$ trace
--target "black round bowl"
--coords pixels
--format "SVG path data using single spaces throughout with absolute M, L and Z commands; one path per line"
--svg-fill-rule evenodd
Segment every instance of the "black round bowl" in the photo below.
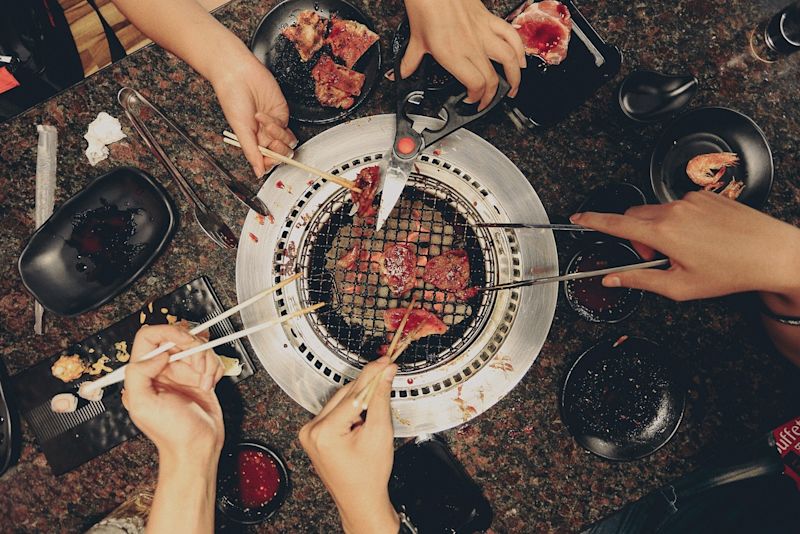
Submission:
M 738 154 L 740 161 L 739 165 L 728 169 L 722 179 L 727 182 L 732 177 L 745 183 L 745 188 L 737 200 L 757 209 L 762 207 L 767 200 L 773 181 L 773 162 L 770 147 L 763 132 L 753 120 L 741 113 L 730 109 L 718 107 L 707 107 L 694 110 L 681 116 L 667 127 L 655 146 L 651 159 L 650 170 L 651 183 L 655 194 L 660 202 L 665 203 L 680 199 L 689 191 L 702 189 L 692 182 L 686 174 L 686 165 L 695 156 L 708 153 L 731 152 Z
M 584 319 L 591 322 L 615 323 L 623 320 L 633 313 L 643 298 L 643 291 L 629 288 L 609 288 L 602 286 L 602 276 L 564 282 L 563 286 L 565 296 L 570 307 Z M 618 241 L 598 241 L 585 247 L 571 258 L 565 274 L 615 267 L 640 262 L 641 258 L 630 246 Z
M 638 187 L 628 183 L 611 183 L 595 187 L 586 199 L 574 213 L 594 212 L 605 213 L 624 214 L 630 207 L 644 205 L 648 202 L 644 194 Z M 589 232 L 569 232 L 573 238 L 582 239 L 596 237 L 597 233 Z
M 228 519 L 241 524 L 256 524 L 268 520 L 281 506 L 290 492 L 290 482 L 288 469 L 284 461 L 276 452 L 265 445 L 257 442 L 241 442 L 231 448 L 223 450 L 220 460 L 217 490 L 217 507 Z M 274 464 L 280 476 L 280 483 L 276 494 L 262 505 L 258 507 L 245 507 L 241 502 L 238 495 L 238 456 L 240 452 L 245 450 L 254 450 L 265 454 Z
M 653 453 L 665 445 L 675 434 L 682 419 L 685 406 L 686 390 L 675 365 L 661 347 L 646 339 L 623 336 L 602 341 L 580 355 L 566 374 L 561 395 L 561 410 L 563 421 L 574 438 L 582 447 L 603 458 L 618 461 L 639 459 Z
M 269 11 L 260 22 L 251 39 L 250 48 L 254 54 L 273 74 L 281 87 L 289 105 L 291 118 L 300 122 L 315 124 L 328 124 L 340 121 L 353 113 L 365 101 L 380 78 L 381 54 L 380 39 L 359 59 L 352 69 L 363 73 L 366 77 L 361 93 L 349 109 L 342 109 L 323 106 L 317 102 L 313 94 L 314 83 L 311 77 L 311 69 L 318 59 L 320 51 L 306 63 L 301 62 L 293 44 L 280 34 L 282 30 L 295 22 L 297 14 L 304 10 L 315 10 L 328 19 L 332 13 L 341 18 L 356 21 L 375 31 L 374 24 L 362 11 L 344 0 L 286 0 Z M 328 49 L 327 44 L 322 51 Z

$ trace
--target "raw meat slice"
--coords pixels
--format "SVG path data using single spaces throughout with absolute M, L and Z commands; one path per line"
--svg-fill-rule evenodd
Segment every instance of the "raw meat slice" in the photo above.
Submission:
M 348 68 L 352 68 L 363 54 L 378 40 L 378 35 L 362 24 L 354 21 L 341 19 L 336 17 L 332 17 L 330 31 L 328 36 L 325 42 L 330 44 L 333 54 L 342 59 Z
M 361 190 L 361 193 L 351 192 L 351 197 L 354 203 L 358 203 L 358 215 L 362 217 L 367 217 L 375 215 L 377 211 L 373 204 L 380 182 L 380 170 L 379 166 L 371 166 L 361 169 L 357 175 L 355 182 L 355 186 Z
M 360 243 L 356 243 L 344 256 L 337 260 L 336 265 L 339 267 L 346 269 L 351 269 L 355 267 L 356 263 L 359 258 L 361 251 L 361 247 Z
M 572 26 L 571 16 L 567 7 L 563 4 L 555 0 L 544 0 L 540 2 L 532 3 L 523 11 L 513 18 L 512 25 L 517 31 L 521 38 L 525 47 L 526 54 L 538 56 L 547 63 L 551 65 L 557 65 L 566 59 Z
M 380 266 L 381 276 L 383 280 L 389 288 L 390 292 L 395 296 L 400 296 L 411 290 L 416 284 L 416 267 L 417 259 L 411 245 L 403 243 L 388 245 L 384 250 L 379 262 Z
M 470 277 L 470 267 L 468 258 L 466 252 L 461 249 L 452 249 L 440 255 L 430 259 L 427 264 L 423 277 L 424 281 L 431 284 L 440 289 L 448 291 L 458 291 L 466 289 L 469 283 Z
M 323 55 L 311 71 L 315 82 L 315 93 L 318 100 L 322 105 L 346 109 L 350 108 L 354 103 L 353 96 L 361 95 L 361 89 L 365 80 L 365 75 L 337 64 L 328 55 Z
M 413 309 L 410 313 L 394 353 L 399 356 L 411 343 L 428 336 L 445 334 L 448 328 L 435 314 L 423 309 Z M 406 312 L 406 308 L 393 308 L 384 310 L 383 314 L 386 327 L 389 332 L 393 332 L 397 330 Z M 390 344 L 384 344 L 378 348 L 378 356 L 385 356 Z
M 283 29 L 281 33 L 285 37 L 294 43 L 302 61 L 306 62 L 324 45 L 327 20 L 319 16 L 318 13 L 312 10 L 304 10 L 298 14 L 296 23 Z

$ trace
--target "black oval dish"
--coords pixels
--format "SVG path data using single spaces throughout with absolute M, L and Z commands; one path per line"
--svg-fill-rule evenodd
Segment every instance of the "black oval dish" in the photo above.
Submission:
M 675 367 L 661 347 L 646 339 L 622 336 L 600 342 L 579 356 L 566 375 L 561 396 L 561 411 L 564 422 L 572 436 L 582 447 L 599 456 L 611 460 L 633 460 L 652 454 L 666 444 L 676 432 L 684 413 L 686 393 Z
M 629 288 L 609 288 L 602 285 L 602 276 L 564 282 L 564 293 L 568 303 L 583 319 L 592 322 L 616 323 L 630 316 L 638 306 L 643 297 L 643 291 Z M 630 246 L 618 241 L 608 241 L 590 244 L 575 255 L 568 265 L 565 274 L 603 269 L 640 262 L 641 258 Z
M 296 17 L 299 12 L 305 10 L 317 10 L 321 16 L 329 18 L 331 14 L 363 24 L 375 32 L 375 27 L 367 16 L 354 6 L 342 0 L 286 0 L 276 6 L 264 16 L 254 33 L 250 43 L 250 48 L 256 57 L 266 65 L 276 78 L 289 104 L 291 118 L 304 123 L 327 124 L 341 121 L 355 111 L 366 99 L 380 77 L 381 54 L 380 39 L 359 59 L 352 69 L 364 73 L 366 77 L 361 93 L 350 108 L 345 110 L 320 105 L 314 94 L 314 82 L 310 72 L 322 52 L 330 49 L 327 44 L 307 62 L 301 61 L 293 43 L 280 34 L 283 29 L 296 22 Z
M 19 258 L 18 266 L 24 286 L 45 308 L 59 315 L 73 316 L 98 307 L 112 299 L 139 277 L 165 247 L 172 235 L 176 225 L 176 213 L 168 193 L 151 175 L 132 167 L 119 167 L 97 178 L 83 190 L 63 203 L 45 223 L 32 235 Z
M 763 132 L 753 120 L 741 113 L 730 109 L 718 107 L 707 107 L 694 110 L 681 116 L 668 126 L 656 144 L 651 159 L 650 169 L 651 183 L 656 196 L 662 204 L 682 198 L 687 192 L 702 189 L 689 179 L 686 173 L 686 165 L 695 156 L 708 153 L 731 152 L 738 154 L 740 161 L 739 166 L 728 168 L 722 179 L 726 183 L 732 178 L 745 182 L 745 188 L 737 200 L 757 209 L 762 207 L 767 199 L 773 182 L 773 162 L 770 147 Z
M 242 442 L 233 447 L 222 452 L 220 462 L 217 507 L 227 517 L 235 522 L 248 525 L 264 522 L 274 515 L 283 503 L 290 492 L 291 487 L 288 469 L 282 458 L 274 451 L 261 443 L 253 442 Z M 276 495 L 259 508 L 244 508 L 240 503 L 238 497 L 237 478 L 237 461 L 239 452 L 248 449 L 255 450 L 263 453 L 272 459 L 280 474 L 281 481 Z
M 587 198 L 574 213 L 594 212 L 605 213 L 623 214 L 631 207 L 647 204 L 645 194 L 636 186 L 626 183 L 611 183 L 596 187 L 592 190 Z M 596 232 L 570 232 L 571 236 L 577 239 L 596 237 Z
M 663 120 L 675 115 L 684 109 L 698 92 L 698 79 L 691 74 L 679 75 L 670 75 L 648 70 L 636 69 L 626 76 L 619 88 L 617 96 L 620 108 L 627 117 L 637 122 L 645 123 Z

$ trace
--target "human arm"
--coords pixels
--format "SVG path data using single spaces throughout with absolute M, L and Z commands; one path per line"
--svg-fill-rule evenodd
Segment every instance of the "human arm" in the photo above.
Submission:
M 603 284 L 610 287 L 621 286 L 647 290 L 678 300 L 708 298 L 742 292 L 756 291 L 769 310 L 779 315 L 800 316 L 800 230 L 740 203 L 709 192 L 690 192 L 682 200 L 667 204 L 632 207 L 623 215 L 591 213 L 577 214 L 570 219 L 574 222 L 612 235 L 629 239 L 644 259 L 652 259 L 655 249 L 670 258 L 671 267 L 667 270 L 640 270 L 605 276 Z M 779 350 L 796 364 L 800 366 L 800 327 L 784 325 L 764 316 L 766 330 Z
M 509 97 L 516 97 L 521 77 L 520 69 L 526 67 L 526 57 L 522 40 L 510 24 L 489 12 L 480 0 L 405 0 L 411 33 L 408 47 L 401 63 L 401 77 L 408 77 L 417 69 L 425 54 L 429 53 L 467 88 L 467 102 L 480 102 L 479 109 L 485 108 L 492 100 L 496 92 L 499 80 L 490 59 L 502 63 L 506 78 L 511 86 Z
M 258 144 L 286 155 L 291 154 L 291 148 L 298 142 L 288 127 L 289 113 L 288 106 L 274 77 L 238 38 L 208 13 L 204 7 L 195 0 L 113 0 L 118 9 L 138 28 L 150 38 L 185 61 L 202 76 L 211 82 L 227 120 L 242 144 L 244 153 L 257 175 L 261 176 L 275 162 L 260 155 Z
M 399 519 L 389 499 L 388 484 L 393 462 L 393 433 L 390 403 L 391 384 L 397 368 L 384 357 L 366 366 L 357 380 L 340 389 L 314 419 L 301 429 L 299 437 L 317 472 L 330 493 L 339 511 L 346 534 L 396 533 L 399 529 Z M 361 422 L 361 405 L 353 406 L 356 395 L 377 375 L 381 375 L 379 384 L 368 406 L 366 422 Z
M 148 533 L 213 532 L 217 465 L 224 438 L 224 429 L 221 409 L 213 388 L 222 376 L 222 367 L 212 350 L 172 363 L 168 362 L 170 354 L 198 344 L 197 340 L 178 326 L 144 326 L 137 334 L 131 352 L 131 362 L 126 369 L 125 387 L 122 400 L 136 426 L 157 446 L 159 457 L 159 472 L 156 490 L 147 526 Z M 142 356 L 158 346 L 171 341 L 177 346 L 168 352 L 146 361 L 140 361 Z

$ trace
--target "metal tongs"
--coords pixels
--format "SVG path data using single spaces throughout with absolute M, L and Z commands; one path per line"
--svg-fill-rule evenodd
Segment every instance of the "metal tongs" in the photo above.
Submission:
M 235 248 L 237 243 L 236 237 L 232 230 L 222 221 L 220 217 L 208 209 L 144 123 L 140 114 L 142 107 L 147 108 L 160 117 L 165 123 L 203 156 L 220 175 L 224 184 L 238 200 L 261 215 L 268 216 L 270 212 L 263 201 L 254 194 L 226 170 L 201 146 L 192 139 L 185 130 L 172 120 L 159 108 L 134 89 L 124 86 L 118 93 L 118 100 L 134 128 L 151 151 L 176 181 L 180 189 L 191 203 L 195 206 L 194 215 L 201 228 L 213 241 L 225 248 Z
M 444 123 L 440 128 L 433 130 L 422 127 L 417 130 L 413 120 L 410 116 L 415 109 L 422 111 L 422 105 L 426 96 L 426 72 L 431 59 L 427 55 L 417 71 L 404 80 L 400 76 L 400 65 L 409 41 L 405 40 L 398 51 L 395 60 L 394 72 L 397 96 L 396 111 L 396 132 L 387 170 L 383 180 L 383 189 L 377 218 L 376 231 L 380 230 L 397 203 L 408 180 L 416 157 L 422 150 L 462 127 L 482 117 L 495 107 L 507 94 L 510 89 L 508 82 L 500 75 L 497 91 L 491 103 L 484 110 L 476 111 L 478 104 L 467 104 L 462 102 L 468 93 L 462 91 L 447 98 L 438 112 L 438 116 Z

